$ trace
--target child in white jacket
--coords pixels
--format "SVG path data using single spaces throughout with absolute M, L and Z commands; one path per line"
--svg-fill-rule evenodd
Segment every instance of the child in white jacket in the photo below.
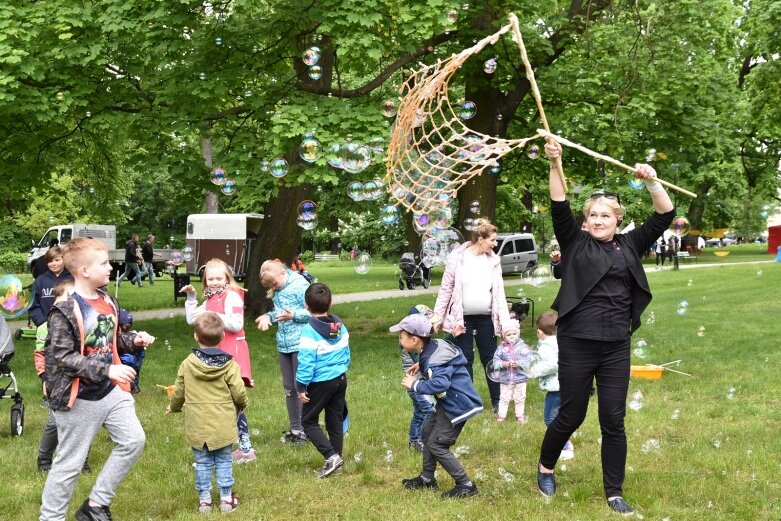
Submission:
M 539 316 L 536 322 L 538 341 L 538 348 L 533 357 L 532 363 L 527 372 L 528 378 L 539 378 L 539 385 L 541 390 L 546 392 L 544 403 L 544 421 L 546 426 L 550 425 L 558 413 L 560 405 L 560 398 L 558 374 L 558 347 L 556 335 L 557 329 L 556 323 L 557 315 L 554 311 L 546 311 Z M 574 458 L 574 446 L 571 440 L 568 440 L 562 450 L 559 460 L 569 460 Z

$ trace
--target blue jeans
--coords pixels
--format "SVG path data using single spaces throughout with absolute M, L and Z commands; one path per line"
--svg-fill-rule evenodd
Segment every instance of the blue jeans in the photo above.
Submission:
M 126 353 L 121 355 L 120 358 L 122 364 L 127 365 L 133 368 L 136 372 L 136 376 L 134 382 L 137 386 L 140 374 L 140 373 L 146 354 L 146 349 L 141 349 L 136 354 Z
M 152 262 L 144 262 L 144 266 L 145 272 L 141 274 L 141 278 L 142 280 L 145 275 L 148 276 L 149 282 L 152 286 L 154 284 L 155 276 L 154 272 L 154 268 Z
M 125 267 L 124 273 L 117 279 L 116 283 L 121 285 L 121 282 L 127 278 L 131 271 L 135 274 L 129 279 L 136 281 L 141 287 L 141 270 L 139 266 L 136 262 L 126 262 Z
M 466 332 L 453 339 L 453 343 L 461 349 L 467 360 L 467 370 L 474 382 L 473 365 L 475 356 L 474 349 L 474 343 L 476 342 L 481 362 L 484 368 L 489 366 L 492 362 L 497 346 L 493 322 L 490 314 L 486 315 L 465 315 L 464 320 Z M 500 398 L 500 384 L 489 379 L 486 374 L 486 381 L 493 408 L 497 410 Z
M 550 425 L 558 414 L 560 405 L 560 391 L 548 391 L 544 399 L 544 422 L 546 426 Z
M 407 392 L 413 403 L 413 414 L 410 422 L 409 435 L 409 440 L 412 441 L 421 439 L 423 426 L 433 411 L 432 404 L 427 400 L 425 395 L 408 390 Z
M 212 468 L 216 469 L 216 478 L 221 497 L 230 497 L 232 493 L 232 487 L 234 483 L 232 468 L 231 445 L 216 450 L 202 449 L 192 449 L 195 457 L 196 468 L 195 477 L 195 483 L 199 496 L 199 500 L 211 500 L 211 492 Z

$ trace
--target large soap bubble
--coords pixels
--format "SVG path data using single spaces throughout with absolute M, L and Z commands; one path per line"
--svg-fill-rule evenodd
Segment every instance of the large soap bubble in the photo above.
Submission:
M 367 274 L 371 268 L 372 264 L 372 260 L 371 255 L 367 252 L 360 252 L 355 258 L 353 262 L 354 271 L 358 274 L 363 275 Z
M 5 275 L 0 278 L 0 310 L 5 318 L 11 319 L 19 317 L 28 311 L 34 300 L 34 295 L 29 289 L 24 287 L 20 279 L 14 275 Z
M 318 226 L 318 220 L 316 214 L 313 215 L 298 215 L 296 222 L 298 226 L 307 231 L 312 230 Z
M 369 201 L 378 199 L 382 194 L 382 186 L 378 184 L 376 180 L 370 180 L 363 183 L 363 199 Z
M 308 73 L 309 77 L 314 80 L 319 80 L 322 76 L 322 68 L 318 65 L 314 65 L 310 67 L 309 66 Z
M 680 238 L 688 234 L 691 228 L 689 220 L 683 216 L 676 216 L 670 225 L 669 229 L 672 234 L 677 237 Z
M 334 143 L 328 146 L 326 153 L 326 160 L 331 167 L 337 168 L 342 168 L 341 149 L 341 145 L 338 143 Z
M 221 192 L 226 195 L 235 195 L 237 189 L 236 184 L 233 180 L 227 179 L 224 182 L 221 187 Z
M 363 189 L 363 184 L 359 182 L 355 181 L 348 184 L 348 196 L 352 199 L 357 202 L 364 200 Z
M 417 213 L 417 212 L 413 214 L 413 226 L 415 230 L 419 235 L 423 233 L 431 228 L 433 224 L 433 220 L 428 213 Z
M 542 288 L 548 285 L 552 280 L 550 269 L 546 266 L 542 265 L 537 265 L 529 274 L 527 278 L 529 284 L 537 288 Z
M 189 246 L 185 246 L 182 250 L 182 257 L 185 262 L 188 262 L 193 259 L 194 255 L 194 253 L 193 248 Z
M 426 232 L 422 237 L 421 260 L 425 266 L 429 267 L 446 264 L 448 256 L 454 249 L 464 242 L 462 234 L 456 229 L 451 227 L 445 228 L 433 228 Z
M 384 116 L 389 118 L 393 117 L 396 113 L 396 103 L 392 100 L 388 100 L 383 103 L 383 110 L 382 112 Z
M 472 101 L 465 101 L 462 105 L 460 111 L 460 115 L 461 119 L 467 120 L 473 118 L 476 113 L 476 104 Z
M 183 263 L 184 263 L 184 257 L 181 251 L 175 251 L 173 252 L 172 252 L 170 257 L 170 261 L 173 265 L 178 267 L 179 266 Z

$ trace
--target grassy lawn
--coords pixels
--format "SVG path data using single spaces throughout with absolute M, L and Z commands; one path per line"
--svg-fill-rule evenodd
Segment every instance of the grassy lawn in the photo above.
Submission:
M 768 260 L 773 260 L 776 255 L 767 253 L 767 244 L 742 244 L 740 245 L 732 245 L 718 248 L 714 247 L 708 247 L 703 249 L 698 253 L 692 255 L 697 257 L 697 263 L 717 263 L 719 264 Z M 644 265 L 655 265 L 655 258 L 652 257 L 643 261 Z
M 405 292 L 403 298 L 341 305 L 335 308 L 351 332 L 352 364 L 349 376 L 348 400 L 353 421 L 345 443 L 345 466 L 340 475 L 317 482 L 312 471 L 323 463 L 312 445 L 299 447 L 280 443 L 281 432 L 288 427 L 273 335 L 247 327 L 257 388 L 250 390 L 249 420 L 259 458 L 255 463 L 235 467 L 236 491 L 242 500 L 236 519 L 269 520 L 380 520 L 414 518 L 442 520 L 502 519 L 591 520 L 611 519 L 601 493 L 600 436 L 594 399 L 588 418 L 575 437 L 576 459 L 558 468 L 559 494 L 548 503 L 534 491 L 534 468 L 543 432 L 541 391 L 530 381 L 527 404 L 528 425 L 495 422 L 489 412 L 470 420 L 458 442 L 461 461 L 480 489 L 480 496 L 463 501 L 444 501 L 434 494 L 403 491 L 399 480 L 419 473 L 421 457 L 407 449 L 407 430 L 412 407 L 402 387 L 398 343 L 386 330 L 415 303 L 433 304 L 434 297 Z M 629 445 L 625 497 L 645 519 L 696 520 L 780 519 L 781 515 L 779 468 L 781 408 L 775 383 L 780 362 L 777 327 L 781 301 L 773 295 L 781 285 L 781 265 L 774 263 L 649 273 L 654 298 L 634 339 L 645 338 L 649 347 L 648 357 L 632 363 L 662 363 L 682 359 L 677 369 L 694 375 L 690 378 L 669 372 L 657 381 L 632 379 L 629 390 L 643 392 L 644 408 L 627 411 L 626 426 Z M 218 518 L 197 514 L 191 453 L 183 438 L 183 415 L 163 416 L 168 397 L 156 385 L 173 383 L 176 369 L 192 345 L 192 334 L 182 317 L 146 321 L 136 325 L 157 336 L 143 371 L 136 407 L 149 439 L 143 456 L 120 489 L 112 508 L 116 519 L 183 520 Z M 32 341 L 22 340 L 12 364 L 27 404 L 25 433 L 19 438 L 10 438 L 7 418 L 0 423 L 0 453 L 11 478 L 3 481 L 0 505 L 3 519 L 36 519 L 44 477 L 36 472 L 35 454 L 47 411 L 39 406 L 40 387 L 32 366 Z M 555 297 L 557 282 L 541 289 L 525 286 L 525 293 L 536 301 L 539 314 Z M 91 465 L 99 471 L 112 446 L 103 432 L 92 445 Z M 76 508 L 88 493 L 96 473 L 80 477 L 73 502 Z M 313 262 L 312 271 L 337 287 L 353 275 L 333 275 Z M 393 281 L 393 266 L 376 266 L 362 281 L 377 273 L 376 283 Z M 689 302 L 688 312 L 681 317 L 675 310 L 682 299 Z M 453 483 L 441 470 L 437 475 L 444 489 Z M 148 295 L 145 290 L 123 285 L 128 294 Z M 488 397 L 483 377 L 476 382 L 483 399 Z M 2 401 L 0 413 L 10 415 L 10 404 Z M 523 336 L 530 342 L 535 334 L 527 326 Z M 654 324 L 646 323 L 653 312 Z

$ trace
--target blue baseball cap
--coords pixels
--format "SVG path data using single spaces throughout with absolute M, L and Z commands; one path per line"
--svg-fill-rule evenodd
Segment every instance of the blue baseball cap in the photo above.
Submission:
M 119 326 L 131 325 L 132 327 L 133 321 L 133 316 L 128 310 L 124 309 L 119 309 Z

